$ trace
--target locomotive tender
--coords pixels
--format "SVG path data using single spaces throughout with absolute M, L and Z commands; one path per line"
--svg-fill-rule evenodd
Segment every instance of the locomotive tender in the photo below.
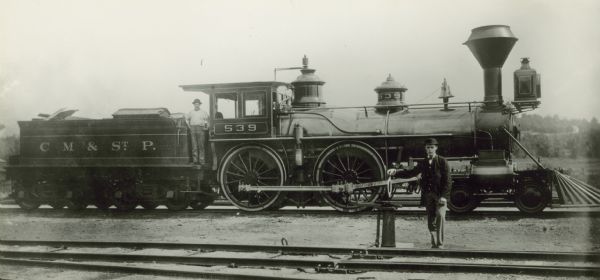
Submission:
M 485 95 L 482 102 L 447 102 L 452 96 L 444 80 L 442 90 L 443 104 L 405 104 L 404 97 L 407 89 L 390 77 L 376 89 L 378 100 L 375 106 L 326 108 L 323 96 L 323 82 L 308 65 L 308 59 L 304 58 L 300 76 L 290 84 L 276 81 L 239 83 L 188 85 L 180 86 L 186 91 L 202 92 L 209 95 L 211 124 L 206 154 L 209 164 L 201 168 L 190 164 L 189 130 L 182 115 L 169 113 L 166 109 L 123 109 L 114 114 L 113 119 L 91 120 L 65 117 L 69 113 L 42 120 L 19 122 L 21 130 L 21 154 L 11 159 L 8 171 L 14 183 L 14 196 L 21 207 L 28 209 L 36 208 L 42 203 L 80 209 L 91 203 L 104 210 L 113 204 L 119 209 L 130 210 L 138 204 L 151 209 L 164 203 L 169 209 L 203 208 L 215 199 L 214 185 L 218 185 L 222 195 L 238 208 L 248 211 L 275 209 L 287 204 L 302 206 L 323 201 L 339 211 L 354 212 L 365 210 L 380 197 L 384 188 L 378 184 L 337 192 L 333 186 L 384 181 L 387 168 L 403 162 L 409 166 L 419 163 L 424 154 L 422 144 L 424 139 L 434 137 L 440 142 L 439 152 L 451 161 L 453 183 L 449 208 L 456 212 L 470 212 L 486 197 L 503 197 L 513 201 L 520 210 L 529 213 L 541 212 L 551 201 L 552 193 L 549 171 L 543 168 L 516 172 L 511 161 L 511 152 L 517 142 L 518 130 L 515 125 L 515 115 L 523 111 L 534 109 L 540 104 L 540 77 L 525 58 L 515 74 L 514 102 L 504 104 L 501 89 L 501 69 L 516 40 L 508 26 L 495 25 L 475 28 L 466 43 L 484 70 Z

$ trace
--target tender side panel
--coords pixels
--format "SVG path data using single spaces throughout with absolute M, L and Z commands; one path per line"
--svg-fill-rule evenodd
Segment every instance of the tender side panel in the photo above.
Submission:
M 180 120 L 165 118 L 164 119 L 136 120 L 118 119 L 62 121 L 50 122 L 38 121 L 20 122 L 21 130 L 21 147 L 20 166 L 119 166 L 142 165 L 170 165 L 185 164 L 189 161 L 187 129 Z

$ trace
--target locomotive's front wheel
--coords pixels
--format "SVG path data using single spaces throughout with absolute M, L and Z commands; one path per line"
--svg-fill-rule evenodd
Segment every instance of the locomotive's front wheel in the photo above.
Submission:
M 381 180 L 384 178 L 384 166 L 381 159 L 377 153 L 366 145 L 358 142 L 343 142 L 329 147 L 320 155 L 315 170 L 315 179 L 319 185 L 328 186 L 340 183 L 363 183 Z M 357 190 L 351 193 L 339 192 L 322 192 L 322 196 L 325 202 L 338 211 L 343 212 L 357 212 L 367 210 L 371 208 L 368 204 L 374 203 L 379 198 L 379 188 L 366 188 Z
M 450 200 L 448 204 L 448 208 L 455 213 L 467 213 L 473 210 L 479 205 L 481 200 L 474 196 L 473 192 L 467 185 L 457 184 L 452 187 L 450 195 Z
M 528 214 L 536 214 L 542 212 L 549 202 L 550 200 L 550 196 L 548 192 L 544 190 L 544 188 L 539 185 L 532 182 L 529 182 L 524 185 L 518 189 L 515 195 L 515 204 L 518 209 L 522 212 Z
M 239 191 L 239 184 L 247 184 L 253 186 L 279 186 L 284 184 L 285 180 L 285 170 L 282 159 L 273 151 L 265 146 L 257 145 L 249 145 L 236 148 L 227 154 L 219 171 L 219 180 L 223 193 L 229 201 L 239 208 L 246 211 L 258 211 L 272 208 L 279 205 L 282 195 L 280 191 Z

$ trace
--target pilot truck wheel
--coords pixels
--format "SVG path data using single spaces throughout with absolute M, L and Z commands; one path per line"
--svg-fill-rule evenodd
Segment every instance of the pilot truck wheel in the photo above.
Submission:
M 479 198 L 475 197 L 473 191 L 467 185 L 463 184 L 456 183 L 452 186 L 450 194 L 450 200 L 448 204 L 448 208 L 455 213 L 467 213 L 472 211 L 479 205 L 481 201 Z
M 550 201 L 550 193 L 539 184 L 532 180 L 526 180 L 522 186 L 519 186 L 515 194 L 515 204 L 518 209 L 522 212 L 528 214 L 536 214 L 542 212 Z

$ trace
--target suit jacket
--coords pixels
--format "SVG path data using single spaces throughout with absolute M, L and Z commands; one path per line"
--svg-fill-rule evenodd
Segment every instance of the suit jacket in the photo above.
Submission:
M 418 163 L 415 169 L 401 172 L 400 175 L 407 175 L 411 177 L 421 174 L 421 201 L 423 205 L 424 198 L 427 193 L 432 193 L 438 198 L 442 197 L 449 199 L 452 182 L 450 174 L 450 170 L 447 159 L 438 155 L 432 159 L 431 165 L 427 159 Z

